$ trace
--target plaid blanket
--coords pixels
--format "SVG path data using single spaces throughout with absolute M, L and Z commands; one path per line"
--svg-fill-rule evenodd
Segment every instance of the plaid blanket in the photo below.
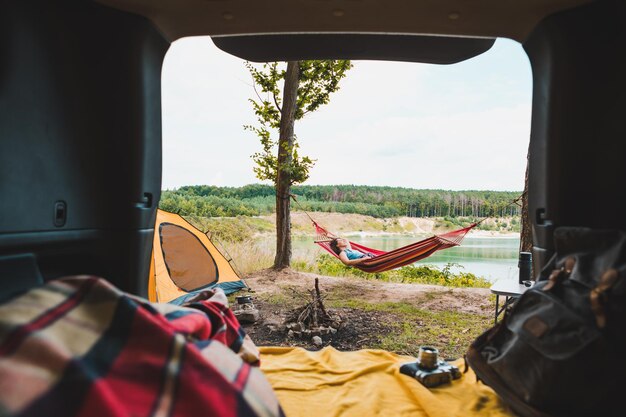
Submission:
M 21 295 L 0 306 L 0 416 L 62 416 L 66 417 L 133 416 L 282 416 L 283 412 L 269 384 L 257 366 L 259 358 L 258 350 L 245 334 L 228 306 L 226 298 L 220 289 L 200 294 L 183 307 L 166 304 L 155 304 L 120 291 L 101 278 L 82 276 L 56 280 Z

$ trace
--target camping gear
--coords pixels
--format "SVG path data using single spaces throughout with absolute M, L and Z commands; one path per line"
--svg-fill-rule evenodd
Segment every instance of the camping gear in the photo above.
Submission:
M 255 323 L 260 317 L 260 312 L 253 303 L 251 296 L 237 296 L 236 299 L 236 304 L 233 310 L 234 314 L 241 324 L 248 324 Z
M 400 372 L 416 379 L 425 386 L 430 388 L 451 382 L 454 379 L 458 379 L 462 376 L 459 368 L 444 361 L 439 359 L 437 348 L 424 346 L 419 348 L 417 360 L 401 365 Z
M 227 260 L 214 245 L 207 235 L 193 226 L 179 215 L 158 209 L 157 214 L 153 242 L 152 261 L 149 278 L 148 293 L 151 302 L 169 302 L 179 305 L 199 291 L 215 287 L 221 287 L 227 295 L 247 287 Z
M 364 253 L 372 253 L 374 257 L 352 266 L 366 272 L 370 273 L 383 272 L 413 263 L 425 258 L 440 250 L 460 245 L 461 242 L 467 233 L 480 223 L 474 223 L 467 227 L 443 234 L 430 237 L 414 243 L 388 252 L 366 247 L 357 243 L 349 241 L 352 248 L 356 249 Z M 315 222 L 313 222 L 317 235 L 315 242 L 317 244 L 335 257 L 339 258 L 339 255 L 334 252 L 330 246 L 330 242 L 337 237 L 319 225 Z
M 624 416 L 622 380 L 626 374 L 626 263 L 626 232 L 563 227 L 555 230 L 555 254 L 541 273 L 538 282 L 524 292 L 500 322 L 477 338 L 469 348 L 466 358 L 478 377 L 492 388 L 522 416 Z
M 518 262 L 519 274 L 518 281 L 520 284 L 524 284 L 527 286 L 531 286 L 524 283 L 531 280 L 532 276 L 532 253 L 528 252 L 520 252 Z
M 252 296 L 246 295 L 244 296 L 237 296 L 236 299 L 237 304 L 252 304 Z
M 470 370 L 452 383 L 431 389 L 425 387 L 414 379 L 400 373 L 401 364 L 416 358 L 398 355 L 384 350 L 366 349 L 355 351 L 339 351 L 331 347 L 326 347 L 318 351 L 309 351 L 302 348 L 274 347 L 261 347 L 261 369 L 269 380 L 287 417 L 335 416 L 348 417 L 379 417 L 402 416 L 441 417 L 514 417 L 490 387 L 477 383 L 474 373 Z M 459 367 L 463 367 L 463 359 L 452 362 Z
M 165 303 L 150 303 L 144 299 L 124 293 L 102 279 L 90 275 L 53 280 L 0 304 L 0 415 L 5 416 L 165 416 L 177 417 L 206 416 L 234 417 L 243 416 L 284 416 L 269 383 L 258 367 L 259 351 L 242 329 L 228 307 L 226 296 L 219 290 L 208 300 L 197 301 L 184 308 Z

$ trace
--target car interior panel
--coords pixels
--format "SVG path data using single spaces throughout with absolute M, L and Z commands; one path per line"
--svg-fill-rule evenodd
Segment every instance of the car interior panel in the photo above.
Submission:
M 396 60 L 448 64 L 464 60 L 488 50 L 498 36 L 522 42 L 532 64 L 533 85 L 529 202 L 533 231 L 535 272 L 541 269 L 553 252 L 552 233 L 559 225 L 626 229 L 626 221 L 620 209 L 626 191 L 621 182 L 626 175 L 626 78 L 626 3 L 617 0 L 441 1 L 362 0 L 358 1 L 252 1 L 145 0 L 57 1 L 26 0 L 17 2 L 3 1 L 0 7 L 0 292 L 4 297 L 51 279 L 72 274 L 90 274 L 104 277 L 123 290 L 145 296 L 155 215 L 161 191 L 161 65 L 171 42 L 186 36 L 212 36 L 218 47 L 242 58 L 258 61 L 335 58 Z
M 0 415 L 197 415 L 199 409 L 213 415 L 284 415 L 278 391 L 342 397 L 326 388 L 342 385 L 349 374 L 363 384 L 365 372 L 339 371 L 341 382 L 324 382 L 324 389 L 296 388 L 285 383 L 297 368 L 287 361 L 272 377 L 271 365 L 281 362 L 278 353 L 299 347 L 265 349 L 271 370 L 259 368 L 259 351 L 228 304 L 225 289 L 210 289 L 194 277 L 191 258 L 170 259 L 179 249 L 163 240 L 163 236 L 201 242 L 191 256 L 212 262 L 212 281 L 230 284 L 233 292 L 246 287 L 237 273 L 218 275 L 231 260 L 212 256 L 212 244 L 203 231 L 187 229 L 162 221 L 154 235 L 162 186 L 162 64 L 172 43 L 184 37 L 203 36 L 226 53 L 254 62 L 330 59 L 377 60 L 452 65 L 486 53 L 500 37 L 520 42 L 532 68 L 532 111 L 528 156 L 528 217 L 532 230 L 532 264 L 526 251 L 528 278 L 514 283 L 519 292 L 499 292 L 508 297 L 500 323 L 497 297 L 495 324 L 468 346 L 465 356 L 436 381 L 466 380 L 456 391 L 439 391 L 472 412 L 450 414 L 437 405 L 436 391 L 407 389 L 396 358 L 384 367 L 404 388 L 393 390 L 406 396 L 394 401 L 386 392 L 376 406 L 392 403 L 404 407 L 405 397 L 449 415 L 477 415 L 501 405 L 526 416 L 588 415 L 587 406 L 603 415 L 621 415 L 618 382 L 626 369 L 621 355 L 626 344 L 624 324 L 626 217 L 621 210 L 626 194 L 626 40 L 626 1 L 622 0 L 146 0 L 4 0 L 0 2 L 0 306 L 3 310 L 0 349 Z M 155 275 L 161 269 L 171 274 L 167 297 L 156 298 Z M 314 371 L 310 376 L 315 383 L 333 372 L 326 364 L 317 369 L 298 358 L 295 363 Z M 312 409 L 309 401 L 294 395 L 292 409 Z M 391 389 L 376 376 L 369 386 L 383 392 Z M 413 376 L 428 387 L 422 368 L 410 368 Z M 330 346 L 317 352 L 298 350 L 309 359 L 317 353 L 329 357 Z M 332 350 L 345 358 L 358 352 Z M 386 361 L 395 354 L 377 348 Z M 434 348 L 432 373 L 439 370 Z M 323 306 L 316 279 L 317 304 Z M 460 378 L 462 362 L 469 378 Z M 387 269 L 402 264 L 394 258 Z M 578 309 L 566 308 L 565 298 Z M 349 402 L 368 404 L 357 397 Z

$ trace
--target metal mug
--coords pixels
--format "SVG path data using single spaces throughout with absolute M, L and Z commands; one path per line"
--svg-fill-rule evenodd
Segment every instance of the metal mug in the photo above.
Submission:
M 522 284 L 526 281 L 530 281 L 532 278 L 532 256 L 531 252 L 520 252 L 519 255 L 518 267 L 519 269 L 519 283 Z

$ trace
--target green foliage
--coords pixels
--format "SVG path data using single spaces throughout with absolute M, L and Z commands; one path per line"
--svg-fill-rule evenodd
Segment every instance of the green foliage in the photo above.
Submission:
M 412 217 L 503 217 L 507 215 L 519 215 L 520 207 L 511 202 L 521 194 L 517 192 L 472 191 L 422 190 L 398 187 L 339 185 L 330 185 L 328 186 L 298 186 L 293 188 L 293 193 L 303 197 L 307 200 L 361 203 L 367 203 L 392 207 L 404 215 Z
M 254 168 L 255 175 L 261 180 L 269 180 L 276 184 L 279 172 L 286 172 L 290 179 L 290 185 L 305 182 L 315 161 L 307 156 L 301 156 L 298 151 L 299 147 L 294 134 L 293 144 L 289 145 L 285 142 L 279 143 L 278 138 L 272 137 L 272 132 L 280 133 L 282 110 L 282 94 L 280 85 L 285 81 L 286 71 L 278 62 L 265 63 L 258 67 L 246 61 L 245 65 L 253 78 L 257 99 L 249 99 L 257 119 L 257 125 L 245 125 L 244 129 L 253 132 L 261 142 L 262 150 L 253 154 L 252 158 L 256 164 Z M 352 66 L 351 61 L 339 60 L 327 60 L 323 61 L 298 61 L 299 75 L 294 120 L 300 120 L 308 113 L 316 110 L 329 102 L 331 94 L 339 90 L 339 81 L 345 77 L 346 73 Z M 288 155 L 283 166 L 279 166 L 279 154 Z
M 326 254 L 322 254 L 316 260 L 316 270 L 312 271 L 309 266 L 307 272 L 316 272 L 322 275 L 335 276 L 350 276 L 368 279 L 374 279 L 389 282 L 431 284 L 452 287 L 473 287 L 488 288 L 492 285 L 487 279 L 465 272 L 454 273 L 450 270 L 454 267 L 463 268 L 458 264 L 449 263 L 441 270 L 432 265 L 406 266 L 395 270 L 373 274 L 364 272 L 356 268 L 350 267 L 345 265 L 330 255 Z
M 164 210 L 177 213 L 184 216 L 218 217 L 243 215 L 246 216 L 252 216 L 257 215 L 268 210 L 273 210 L 273 202 L 268 204 L 264 211 L 259 205 L 237 199 L 214 196 L 201 196 L 186 194 L 182 194 L 176 191 L 164 191 L 159 202 L 159 207 Z
M 222 217 L 214 218 L 191 216 L 185 216 L 185 219 L 197 228 L 208 234 L 210 237 L 222 242 L 241 242 L 248 241 L 260 232 L 271 232 L 273 229 L 273 224 L 269 221 L 257 218 L 239 216 L 235 218 Z
M 351 62 L 347 60 L 330 60 L 318 61 L 311 60 L 307 61 L 299 61 L 300 73 L 300 82 L 298 90 L 296 116 L 296 120 L 303 118 L 307 113 L 316 111 L 321 106 L 329 103 L 330 95 L 339 89 L 339 81 L 346 76 L 347 71 L 352 68 Z
M 300 185 L 292 187 L 292 192 L 298 196 L 299 203 L 305 211 L 349 213 L 363 214 L 377 218 L 389 218 L 407 215 L 425 217 L 443 217 L 440 226 L 449 228 L 464 227 L 477 220 L 477 216 L 459 214 L 459 210 L 452 210 L 452 203 L 471 196 L 474 202 L 474 211 L 485 217 L 498 217 L 502 214 L 512 214 L 513 220 L 507 225 L 506 230 L 518 232 L 520 227 L 518 207 L 510 203 L 520 193 L 512 192 L 422 190 L 394 187 L 341 185 L 313 186 Z M 255 215 L 272 214 L 275 209 L 275 191 L 273 185 L 253 184 L 241 187 L 187 186 L 174 190 L 163 192 L 160 207 L 169 211 L 180 212 L 184 215 L 194 215 L 210 217 L 218 216 Z M 478 228 L 484 230 L 501 230 L 501 226 L 490 222 L 483 222 Z M 449 215 L 437 216 L 434 214 L 449 211 Z M 386 229 L 393 232 L 393 225 L 389 224 Z M 419 212 L 413 211 L 416 206 L 421 207 Z

